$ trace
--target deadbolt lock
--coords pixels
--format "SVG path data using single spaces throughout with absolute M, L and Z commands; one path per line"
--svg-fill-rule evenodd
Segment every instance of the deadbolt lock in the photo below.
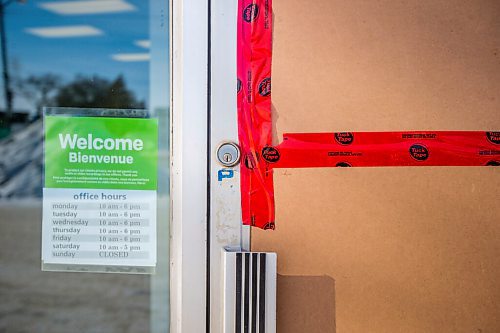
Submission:
M 234 166 L 238 164 L 240 160 L 240 150 L 237 144 L 230 142 L 225 142 L 218 147 L 217 152 L 217 159 L 222 165 L 226 167 L 230 167 Z

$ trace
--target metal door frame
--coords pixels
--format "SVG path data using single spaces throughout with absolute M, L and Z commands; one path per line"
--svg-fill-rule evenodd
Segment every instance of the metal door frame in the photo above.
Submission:
M 236 93 L 237 89 L 236 66 L 237 1 L 225 0 L 172 0 L 170 6 L 171 102 L 171 123 L 172 129 L 171 152 L 171 314 L 171 333 L 221 332 L 223 308 L 222 271 L 222 251 L 228 248 L 249 250 L 249 228 L 241 226 L 241 217 L 239 164 L 232 168 L 222 168 L 215 156 L 218 146 L 225 141 L 238 142 Z M 220 178 L 220 170 L 228 172 L 233 176 Z

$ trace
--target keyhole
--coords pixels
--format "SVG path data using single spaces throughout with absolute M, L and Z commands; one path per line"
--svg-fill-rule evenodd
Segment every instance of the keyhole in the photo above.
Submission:
M 223 158 L 224 162 L 229 163 L 232 161 L 232 155 L 228 153 L 225 153 L 223 156 Z

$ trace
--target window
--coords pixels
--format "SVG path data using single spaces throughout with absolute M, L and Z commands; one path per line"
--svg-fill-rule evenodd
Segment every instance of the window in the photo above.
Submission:
M 16 332 L 168 332 L 169 299 L 168 192 L 169 186 L 168 155 L 169 112 L 168 61 L 168 2 L 158 0 L 130 0 L 18 1 L 1 0 L 1 17 L 3 21 L 3 53 L 6 65 L 3 69 L 5 74 L 0 83 L 0 331 Z M 42 109 L 47 106 L 94 108 L 147 109 L 150 115 L 159 119 L 158 232 L 158 261 L 155 275 L 138 275 L 42 272 L 40 268 L 41 200 L 43 164 L 43 132 Z

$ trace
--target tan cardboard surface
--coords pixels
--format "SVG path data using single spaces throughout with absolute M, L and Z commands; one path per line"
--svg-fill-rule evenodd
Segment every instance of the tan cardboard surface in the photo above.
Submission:
M 375 332 L 500 332 L 500 170 L 493 168 L 437 168 L 291 169 L 274 171 L 277 212 L 277 231 L 253 230 L 252 250 L 278 252 L 280 280 L 278 284 L 278 332 L 336 332 L 340 333 Z M 500 1 L 319 1 L 273 0 L 274 16 L 273 101 L 278 139 L 285 132 L 426 130 L 500 130 Z M 309 313 L 317 296 L 315 315 L 297 315 L 302 312 Z M 309 290 L 312 286 L 324 291 L 316 294 Z

